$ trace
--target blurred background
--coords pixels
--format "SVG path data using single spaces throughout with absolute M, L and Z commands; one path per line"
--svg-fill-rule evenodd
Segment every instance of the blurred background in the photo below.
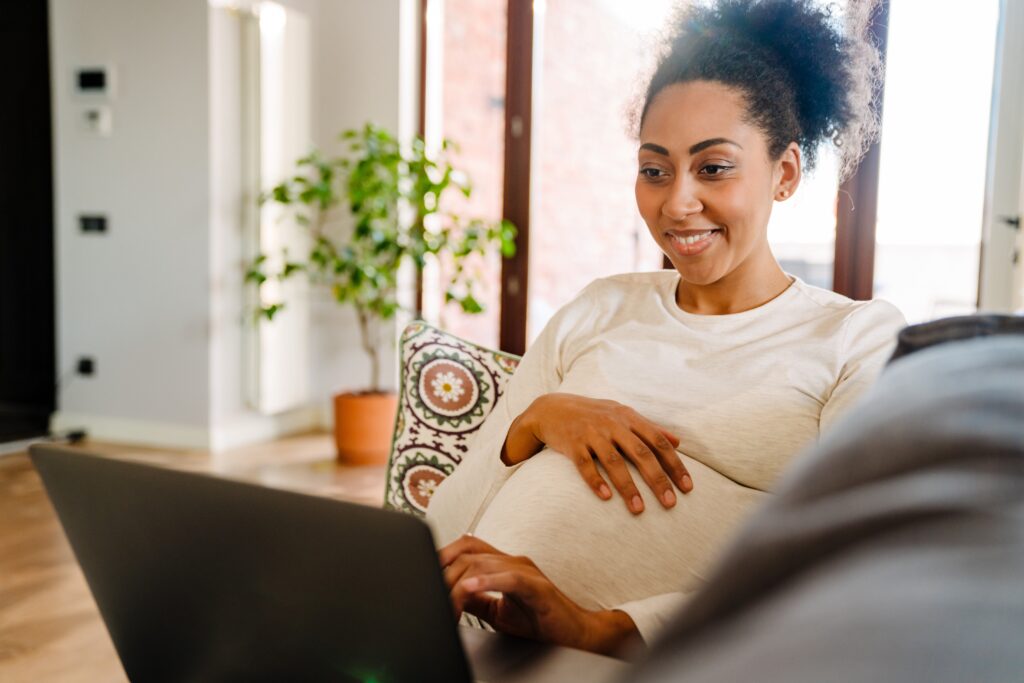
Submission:
M 460 145 L 453 159 L 473 179 L 474 193 L 445 207 L 452 212 L 512 220 L 519 228 L 517 255 L 504 263 L 496 255 L 474 263 L 486 312 L 470 317 L 444 301 L 445 263 L 428 263 L 422 277 L 406 276 L 403 295 L 430 321 L 480 344 L 521 354 L 557 308 L 595 277 L 664 266 L 633 203 L 636 145 L 629 118 L 675 3 L 663 0 L 53 0 L 9 5 L 0 24 L 11 82 L 6 90 L 0 199 L 0 443 L 77 428 L 103 440 L 218 451 L 331 425 L 331 395 L 367 385 L 369 370 L 351 310 L 310 289 L 274 323 L 257 322 L 251 312 L 259 295 L 244 280 L 246 264 L 260 249 L 287 242 L 287 227 L 256 202 L 257 195 L 288 175 L 296 159 L 313 149 L 338 150 L 337 132 L 372 121 L 405 140 L 421 134 L 431 146 L 448 137 Z M 1024 146 L 1024 4 L 1013 0 L 883 0 L 872 31 L 887 57 L 882 137 L 853 178 L 839 186 L 834 156 L 827 152 L 792 200 L 776 206 L 768 234 L 784 269 L 812 283 L 857 298 L 888 298 L 913 322 L 981 310 L 1010 311 L 1023 307 L 1020 224 Z M 393 338 L 407 317 L 398 317 L 384 331 L 384 383 L 394 389 L 397 375 Z

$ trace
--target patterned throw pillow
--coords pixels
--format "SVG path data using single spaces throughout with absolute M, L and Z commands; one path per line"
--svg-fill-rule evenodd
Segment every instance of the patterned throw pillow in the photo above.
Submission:
M 467 450 L 467 442 L 491 412 L 520 360 L 517 356 L 480 347 L 417 320 L 405 328 L 400 340 L 400 381 L 399 402 L 388 468 L 384 507 L 423 516 L 435 489 L 461 462 Z

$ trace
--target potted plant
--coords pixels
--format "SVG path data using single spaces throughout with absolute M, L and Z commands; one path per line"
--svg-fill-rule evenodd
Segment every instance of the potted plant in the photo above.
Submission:
M 335 436 L 339 459 L 353 463 L 382 462 L 387 456 L 397 397 L 381 387 L 380 327 L 401 309 L 398 299 L 398 272 L 402 263 L 411 263 L 419 275 L 430 258 L 446 258 L 452 274 L 446 288 L 445 301 L 473 314 L 484 310 L 474 293 L 477 286 L 466 260 L 498 248 L 504 257 L 514 256 L 516 228 L 509 222 L 462 218 L 444 209 L 446 196 L 457 190 L 469 198 L 472 191 L 468 177 L 451 166 L 447 154 L 454 146 L 446 139 L 437 154 L 429 154 L 422 139 L 417 138 L 404 150 L 395 137 L 382 128 L 368 124 L 361 129 L 344 131 L 340 137 L 349 146 L 344 156 L 329 158 L 316 151 L 297 161 L 296 174 L 273 187 L 260 201 L 284 204 L 295 221 L 310 231 L 311 251 L 301 257 L 285 252 L 275 255 L 259 254 L 246 274 L 246 280 L 257 284 L 303 275 L 315 286 L 327 287 L 338 304 L 353 305 L 358 320 L 361 342 L 371 366 L 371 384 L 366 390 L 335 395 Z M 257 314 L 271 321 L 287 302 L 262 300 Z

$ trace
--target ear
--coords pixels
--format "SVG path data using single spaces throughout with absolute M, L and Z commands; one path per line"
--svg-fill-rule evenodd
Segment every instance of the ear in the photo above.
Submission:
M 796 142 L 791 142 L 783 152 L 775 164 L 773 195 L 776 201 L 784 201 L 793 195 L 799 185 L 802 175 L 802 159 L 800 149 Z

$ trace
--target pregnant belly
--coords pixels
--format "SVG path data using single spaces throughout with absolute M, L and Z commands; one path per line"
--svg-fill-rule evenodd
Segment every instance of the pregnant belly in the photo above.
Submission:
M 567 457 L 546 449 L 521 465 L 497 493 L 476 526 L 474 534 L 506 553 L 528 556 L 567 595 L 587 609 L 605 609 L 634 600 L 669 592 L 691 592 L 701 584 L 710 566 L 745 516 L 767 494 L 738 484 L 694 460 L 683 457 L 694 482 L 694 488 L 687 496 L 677 492 L 677 505 L 669 511 L 662 508 L 635 468 L 629 468 L 645 503 L 645 512 L 634 517 L 617 491 L 610 501 L 602 501 L 590 490 Z

